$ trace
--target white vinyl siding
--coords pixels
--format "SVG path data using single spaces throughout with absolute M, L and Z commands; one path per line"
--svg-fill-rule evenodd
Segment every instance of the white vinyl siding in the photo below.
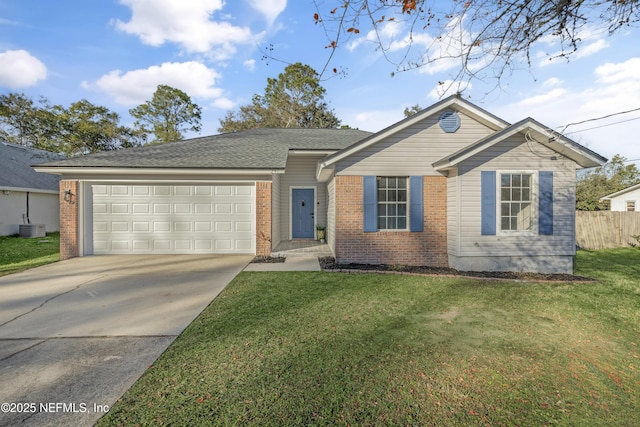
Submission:
M 19 225 L 24 223 L 23 215 L 27 216 L 27 191 L 4 190 L 9 194 L 4 194 L 0 192 L 0 236 L 5 235 L 19 234 Z M 59 203 L 59 194 L 43 193 L 33 191 L 28 194 L 29 214 L 29 219 L 31 224 L 44 224 L 47 232 L 54 232 L 60 230 Z
M 284 175 L 281 175 L 280 186 L 280 240 L 291 240 L 290 232 L 291 226 L 290 222 L 291 210 L 290 202 L 291 192 L 291 188 L 315 188 L 315 196 L 316 200 L 315 211 L 315 216 L 316 224 L 327 225 L 327 196 L 326 183 L 321 183 L 316 180 L 316 167 L 318 160 L 325 156 L 322 155 L 289 155 Z
M 460 112 L 461 126 L 455 133 L 445 133 L 438 124 L 438 113 L 386 139 L 366 148 L 339 162 L 335 172 L 340 175 L 365 175 L 406 176 L 410 175 L 421 176 L 441 176 L 431 165 L 431 164 L 489 135 L 494 131 Z
M 628 211 L 628 202 L 633 202 L 635 206 L 636 211 L 640 210 L 640 188 L 622 194 L 618 196 L 612 198 L 610 202 L 611 203 L 610 208 L 611 211 Z
M 457 192 L 450 188 L 449 197 L 456 197 L 455 202 L 449 200 L 449 205 L 455 212 L 449 212 L 449 216 L 455 214 L 459 223 L 456 243 L 449 239 L 449 253 L 459 256 L 511 256 L 516 253 L 522 256 L 533 255 L 573 255 L 575 251 L 575 163 L 538 143 L 526 143 L 523 135 L 517 135 L 497 144 L 460 164 L 457 179 Z M 481 171 L 512 171 L 524 166 L 529 170 L 553 172 L 554 197 L 553 210 L 553 236 L 526 235 L 511 235 L 485 236 L 481 235 Z
M 255 254 L 255 184 L 236 185 L 231 184 L 211 185 L 146 185 L 142 184 L 120 185 L 108 185 L 96 184 L 91 186 L 92 198 L 92 254 L 120 254 L 227 253 Z

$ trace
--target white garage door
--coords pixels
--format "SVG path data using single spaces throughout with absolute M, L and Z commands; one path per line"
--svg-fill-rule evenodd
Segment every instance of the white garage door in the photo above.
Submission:
M 92 185 L 93 201 L 93 254 L 133 253 L 146 254 L 187 253 L 237 253 L 250 254 L 255 253 L 255 185 Z

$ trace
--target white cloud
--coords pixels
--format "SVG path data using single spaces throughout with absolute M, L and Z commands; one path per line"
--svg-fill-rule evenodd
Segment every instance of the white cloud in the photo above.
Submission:
M 542 85 L 543 88 L 550 88 L 554 87 L 559 86 L 564 82 L 558 78 L 554 77 L 551 78 L 547 79 Z
M 575 36 L 580 42 L 576 51 L 569 56 L 570 59 L 576 60 L 594 55 L 610 46 L 609 42 L 603 38 L 604 34 L 602 30 L 598 30 L 591 27 L 585 27 Z M 558 48 L 555 52 L 549 53 L 542 51 L 538 51 L 534 56 L 541 61 L 537 64 L 541 67 L 545 67 L 553 64 L 566 62 L 568 58 L 560 56 L 563 52 Z M 560 38 L 554 35 L 549 35 L 542 37 L 539 41 L 541 44 L 545 44 L 551 47 L 559 46 Z M 571 46 L 567 49 L 571 52 Z
M 569 83 L 561 82 L 554 87 L 543 87 L 544 91 L 534 94 L 512 104 L 496 106 L 492 111 L 507 120 L 514 122 L 530 116 L 557 130 L 562 130 L 569 124 L 597 118 L 634 109 L 640 107 L 640 81 L 637 77 L 640 73 L 640 56 L 620 63 L 606 63 L 593 70 L 593 79 L 582 88 L 576 89 L 570 87 Z M 583 124 L 569 126 L 566 130 L 567 135 L 606 157 L 621 154 L 629 158 L 640 158 L 640 146 L 635 139 L 640 132 L 640 120 L 621 123 L 615 123 L 639 116 L 637 113 L 612 116 L 608 119 L 591 121 Z M 610 125 L 595 129 L 589 128 Z
M 248 0 L 252 7 L 257 10 L 264 15 L 269 25 L 272 25 L 278 16 L 283 12 L 287 5 L 287 0 Z
M 25 50 L 8 50 L 0 54 L 0 86 L 8 87 L 13 89 L 32 86 L 36 84 L 47 77 L 47 67 L 38 59 Z
M 232 101 L 227 98 L 222 97 L 224 98 L 219 98 L 214 101 L 212 105 L 217 108 L 225 110 L 232 110 L 235 106 L 236 104 Z
M 388 21 L 378 27 L 378 31 L 372 30 L 365 35 L 350 42 L 347 46 L 348 51 L 353 51 L 366 42 L 376 47 L 383 46 L 387 56 L 398 55 L 397 60 L 401 63 L 410 63 L 421 64 L 418 68 L 420 73 L 432 75 L 461 68 L 466 49 L 474 43 L 472 32 L 467 29 L 465 16 L 460 16 L 449 21 L 437 38 L 424 31 L 415 30 L 405 22 L 395 21 Z M 472 51 L 465 64 L 467 69 L 472 72 L 477 71 L 489 65 L 495 48 L 491 43 L 487 42 L 473 47 Z
M 249 71 L 251 71 L 255 70 L 255 67 L 256 63 L 255 59 L 250 59 L 243 62 L 243 67 Z
M 459 92 L 462 93 L 465 91 L 470 91 L 472 88 L 472 84 L 468 82 L 459 82 L 451 80 L 447 80 L 440 83 L 430 91 L 427 97 L 434 100 L 439 100 L 448 96 L 453 95 Z
M 235 45 L 254 42 L 257 36 L 253 35 L 249 28 L 235 26 L 226 21 L 212 21 L 211 17 L 225 6 L 222 0 L 179 1 L 171 0 L 119 0 L 122 4 L 131 8 L 132 16 L 129 22 L 115 21 L 116 28 L 127 33 L 139 36 L 143 43 L 153 46 L 159 46 L 167 42 L 176 43 L 188 52 L 203 53 L 210 53 L 217 59 L 225 59 L 233 55 L 236 51 Z
M 150 99 L 155 91 L 158 85 L 163 84 L 182 90 L 190 96 L 199 98 L 210 99 L 222 98 L 223 90 L 215 86 L 216 80 L 221 76 L 215 71 L 198 62 L 192 61 L 181 63 L 164 63 L 159 66 L 152 66 L 146 69 L 135 70 L 124 73 L 120 70 L 115 70 L 101 77 L 94 83 L 83 82 L 82 86 L 86 89 L 94 89 L 109 94 L 117 103 L 128 106 L 138 105 Z

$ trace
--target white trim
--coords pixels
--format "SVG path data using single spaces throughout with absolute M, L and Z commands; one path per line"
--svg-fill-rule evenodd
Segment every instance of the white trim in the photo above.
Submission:
M 317 223 L 317 186 L 289 186 L 289 198 L 288 202 L 289 220 L 289 231 L 288 235 L 290 240 L 294 239 L 293 238 L 292 233 L 293 221 L 292 200 L 293 190 L 298 189 L 314 189 L 314 195 L 313 208 L 314 206 L 313 215 L 314 220 L 313 229 L 313 234 L 315 239 L 315 231 Z
M 159 175 L 190 176 L 229 175 L 233 176 L 238 175 L 264 175 L 281 174 L 285 172 L 284 169 L 226 169 L 220 168 L 216 169 L 210 168 L 137 168 L 115 167 L 88 166 L 86 167 L 70 167 L 38 166 L 37 165 L 32 168 L 38 172 L 62 175 L 71 175 L 76 174 L 85 176 L 100 175 Z
M 49 194 L 59 194 L 59 190 L 49 190 L 30 188 L 14 187 L 4 186 L 0 186 L 0 191 L 22 192 L 38 193 Z
M 539 170 L 505 170 L 496 170 L 496 236 L 538 236 L 539 232 L 538 228 L 539 208 L 538 204 L 539 182 Z M 516 174 L 531 175 L 531 229 L 519 231 L 517 230 L 502 230 L 501 203 L 502 203 L 501 188 L 501 176 L 504 174 Z
M 340 150 L 325 150 L 321 149 L 317 150 L 292 149 L 291 149 L 289 151 L 289 155 L 324 155 L 324 156 L 333 154 Z
M 610 200 L 615 197 L 619 196 L 626 193 L 640 188 L 640 184 L 637 184 L 626 188 L 602 197 L 601 199 L 600 197 L 600 201 L 606 200 Z
M 406 181 L 406 191 L 407 199 L 405 203 L 406 207 L 406 227 L 402 229 L 397 228 L 395 229 L 380 229 L 376 223 L 377 232 L 385 233 L 386 232 L 410 232 L 411 230 L 410 224 L 411 218 L 410 219 L 411 205 L 410 176 L 394 175 L 376 175 L 376 194 L 379 190 L 378 183 L 378 178 L 404 178 Z M 380 201 L 376 195 L 376 222 L 379 219 L 378 208 Z M 396 221 L 398 217 L 396 213 Z M 385 202 L 388 204 L 390 202 Z

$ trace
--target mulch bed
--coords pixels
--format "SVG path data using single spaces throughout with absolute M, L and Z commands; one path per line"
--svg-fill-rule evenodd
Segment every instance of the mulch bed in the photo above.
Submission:
M 596 282 L 596 280 L 588 277 L 565 274 L 550 274 L 507 272 L 480 272 L 460 271 L 450 268 L 419 266 L 391 265 L 378 265 L 351 263 L 346 264 L 336 263 L 334 257 L 324 257 L 319 259 L 321 267 L 323 271 L 355 272 L 375 272 L 391 274 L 420 275 L 431 275 L 455 277 L 466 277 L 484 279 L 515 280 L 524 281 L 567 282 Z
M 255 256 L 251 262 L 252 263 L 284 263 L 286 258 L 284 257 L 259 256 Z

